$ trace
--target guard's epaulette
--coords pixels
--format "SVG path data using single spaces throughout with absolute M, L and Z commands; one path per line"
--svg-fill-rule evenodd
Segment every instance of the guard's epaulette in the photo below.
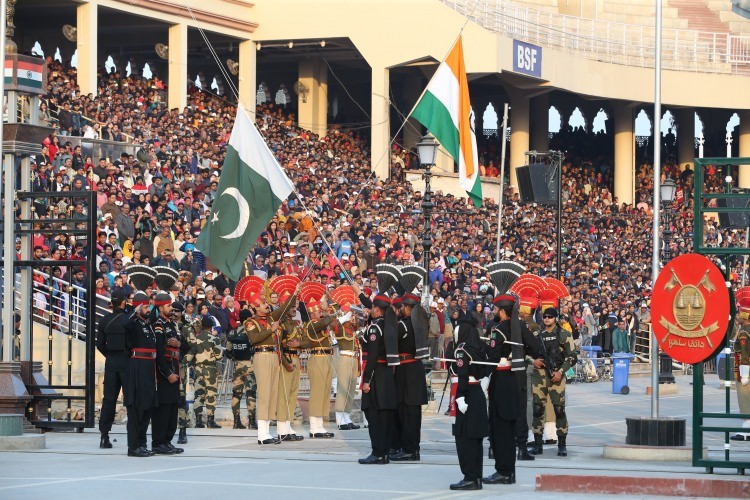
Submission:
M 260 324 L 255 320 L 253 319 L 247 319 L 243 324 L 243 325 L 247 331 L 248 329 L 248 323 L 250 323 L 254 328 L 255 329 L 260 330 L 261 328 Z

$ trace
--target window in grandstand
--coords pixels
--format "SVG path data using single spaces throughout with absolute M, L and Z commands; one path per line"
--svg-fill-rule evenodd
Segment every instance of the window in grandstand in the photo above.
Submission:
M 108 74 L 112 73 L 113 70 L 117 72 L 117 67 L 111 55 L 106 59 L 104 66 L 107 73 Z
M 35 56 L 44 57 L 44 52 L 39 41 L 36 41 L 30 52 L 32 56 Z
M 224 95 L 225 91 L 223 82 L 220 78 L 216 77 L 213 78 L 210 88 L 218 95 Z
M 195 82 L 197 87 L 202 90 L 203 89 L 207 87 L 207 82 L 204 74 L 202 72 L 198 74 Z
M 261 82 L 257 89 L 256 96 L 256 105 L 261 105 L 271 101 L 270 91 L 268 90 L 268 86 L 265 82 Z
M 635 122 L 635 128 L 636 136 L 642 136 L 647 137 L 652 135 L 651 120 L 649 116 L 645 110 L 641 110 L 636 117 Z
M 562 119 L 561 115 L 559 111 L 555 106 L 551 106 L 549 110 L 549 116 L 548 121 L 549 127 L 549 132 L 555 134 L 560 132 Z
M 498 115 L 496 110 L 492 103 L 489 103 L 483 112 L 482 117 L 483 125 L 483 129 L 481 132 L 483 136 L 488 137 L 497 134 L 498 127 L 499 123 Z
M 132 72 L 132 65 L 130 61 L 129 60 L 125 68 L 126 76 L 130 76 Z
M 574 130 L 581 128 L 586 132 L 587 127 L 586 120 L 581 110 L 577 106 L 571 114 L 570 118 L 568 121 L 568 125 Z
M 593 120 L 592 125 L 592 132 L 596 134 L 601 132 L 605 134 L 607 133 L 606 123 L 608 119 L 607 113 L 601 108 Z
M 145 63 L 142 73 L 143 78 L 148 80 L 152 78 L 153 74 L 151 69 L 148 63 Z
M 61 53 L 59 47 L 57 47 L 53 59 L 62 63 L 62 58 Z M 71 67 L 77 67 L 77 50 L 76 50 L 73 55 L 71 59 Z
M 285 85 L 286 84 L 281 84 L 280 87 L 275 96 L 275 102 L 277 105 L 286 106 L 291 103 L 291 100 L 289 92 Z

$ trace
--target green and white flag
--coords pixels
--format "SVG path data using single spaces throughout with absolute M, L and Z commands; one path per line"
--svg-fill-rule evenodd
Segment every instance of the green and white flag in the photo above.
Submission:
M 281 204 L 294 190 L 293 184 L 287 176 L 244 109 L 239 106 L 222 169 L 216 198 L 213 203 L 209 219 L 198 237 L 196 248 L 209 258 L 214 265 L 233 280 L 240 280 L 245 259 L 258 238 Z

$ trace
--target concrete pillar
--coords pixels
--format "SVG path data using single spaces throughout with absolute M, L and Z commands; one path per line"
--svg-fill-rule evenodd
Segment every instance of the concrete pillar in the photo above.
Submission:
M 187 104 L 188 73 L 187 68 L 187 60 L 188 38 L 187 24 L 182 23 L 169 27 L 168 36 L 169 57 L 168 62 L 168 105 L 170 109 L 178 108 L 183 109 Z
M 403 138 L 403 146 L 409 150 L 415 150 L 416 144 L 421 140 L 423 128 L 421 124 L 413 117 L 409 117 L 402 130 Z M 421 94 L 424 88 L 424 84 L 422 79 L 415 76 L 414 77 L 405 79 L 403 83 L 404 102 L 407 109 L 411 109 L 415 105 Z
M 510 184 L 516 191 L 518 186 L 516 168 L 526 165 L 526 158 L 525 154 L 529 149 L 530 132 L 529 129 L 529 113 L 530 105 L 529 98 L 522 95 L 514 93 L 511 97 L 510 124 L 511 129 L 510 148 L 510 152 L 509 156 L 510 160 Z
M 633 109 L 625 103 L 613 103 L 614 139 L 614 196 L 618 198 L 619 203 L 634 204 L 634 180 L 635 142 Z
M 239 47 L 239 69 L 238 82 L 239 101 L 248 112 L 254 113 L 256 108 L 256 96 L 257 88 L 256 75 L 257 51 L 255 42 L 248 40 L 240 42 Z
M 695 112 L 693 108 L 681 109 L 673 111 L 673 113 L 676 117 L 678 132 L 677 143 L 677 160 L 681 169 L 684 169 L 685 165 L 689 164 L 692 170 L 695 156 Z
M 390 147 L 390 118 L 388 97 L 390 80 L 389 69 L 373 65 L 371 80 L 371 166 L 377 178 L 382 179 L 387 179 L 389 175 Z
M 744 158 L 750 158 L 750 110 L 737 111 L 740 121 L 739 126 L 739 157 Z M 739 188 L 750 188 L 750 165 L 740 165 L 739 170 Z
M 98 23 L 98 7 L 96 3 L 82 3 L 76 8 L 77 18 L 77 50 L 78 54 L 77 65 L 77 82 L 83 95 L 92 94 L 96 95 L 97 91 Z M 68 63 L 71 61 L 63 61 Z
M 317 57 L 303 60 L 299 62 L 299 81 L 306 88 L 306 92 L 300 92 L 298 96 L 298 111 L 300 127 L 310 130 L 322 137 L 326 135 L 327 127 L 327 68 L 325 61 Z
M 531 100 L 530 109 L 531 118 L 530 125 L 531 135 L 530 146 L 531 150 L 542 151 L 547 151 L 549 148 L 548 134 L 549 130 L 549 94 L 544 94 Z

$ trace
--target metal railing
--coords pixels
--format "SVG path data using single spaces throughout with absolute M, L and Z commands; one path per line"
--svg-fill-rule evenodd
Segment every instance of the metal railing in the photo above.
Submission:
M 516 39 L 548 47 L 559 48 L 596 61 L 639 67 L 653 67 L 655 55 L 655 26 L 638 25 L 566 15 L 511 4 L 503 0 L 476 0 L 439 0 L 486 29 Z M 664 28 L 662 32 L 662 69 L 710 73 L 746 74 L 750 63 L 750 36 Z
M 72 285 L 67 281 L 52 277 L 50 282 L 50 275 L 34 269 L 33 274 L 37 279 L 32 281 L 32 292 L 31 305 L 33 312 L 32 317 L 34 322 L 48 326 L 52 321 L 52 330 L 66 334 L 70 332 L 75 339 L 85 341 L 86 337 L 85 330 L 86 307 L 85 288 L 77 285 Z M 111 311 L 110 298 L 97 294 L 95 302 L 95 322 Z M 20 274 L 16 272 L 14 291 L 16 295 L 16 311 L 20 313 L 20 305 L 21 285 Z

